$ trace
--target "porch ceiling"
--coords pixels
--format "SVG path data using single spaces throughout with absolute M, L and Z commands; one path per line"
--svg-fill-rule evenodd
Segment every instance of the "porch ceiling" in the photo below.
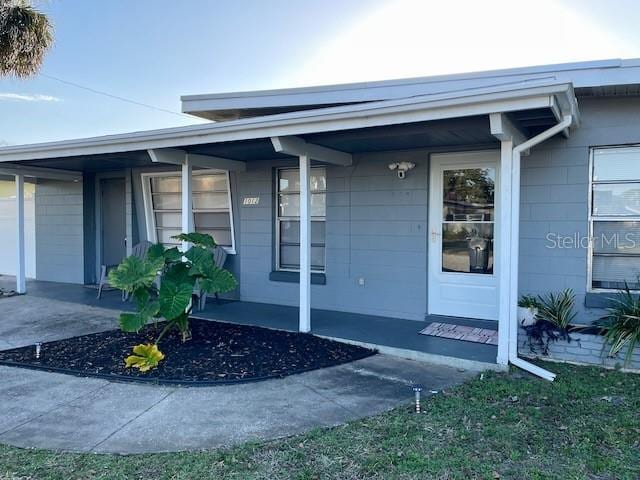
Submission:
M 488 115 L 478 115 L 469 117 L 409 123 L 389 126 L 363 128 L 303 135 L 305 141 L 350 153 L 376 152 L 425 148 L 452 148 L 494 144 L 498 141 L 490 132 Z M 132 168 L 158 167 L 144 150 L 126 152 L 29 160 L 22 160 L 18 165 L 51 168 L 74 171 L 91 172 L 110 171 Z M 220 157 L 247 162 L 252 161 L 277 160 L 291 157 L 274 152 L 270 138 L 203 144 L 183 147 L 187 152 Z M 512 119 L 527 132 L 553 125 L 555 120 L 551 111 L 546 109 L 521 112 L 512 115 Z
M 300 135 L 306 142 L 353 154 L 368 152 L 376 152 L 425 148 L 443 149 L 497 144 L 497 139 L 491 134 L 488 115 L 471 116 L 361 128 L 305 134 Z M 17 165 L 33 167 L 42 167 L 79 172 L 96 172 L 121 170 L 127 168 L 159 168 L 158 164 L 152 162 L 146 149 L 120 152 L 45 158 L 15 162 L 3 162 L 4 165 Z M 206 155 L 246 162 L 283 159 L 292 157 L 274 151 L 270 137 L 252 139 L 187 145 L 178 147 L 190 153 Z M 552 108 L 538 108 L 513 111 L 507 115 L 510 119 L 526 136 L 531 137 L 555 124 L 557 119 Z

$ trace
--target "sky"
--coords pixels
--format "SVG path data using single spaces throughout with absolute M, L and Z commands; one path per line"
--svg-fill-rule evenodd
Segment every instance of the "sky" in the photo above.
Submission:
M 0 146 L 68 139 L 193 124 L 204 121 L 180 113 L 180 95 L 281 88 L 410 77 L 587 60 L 640 57 L 640 4 L 635 0 L 458 0 L 82 0 L 32 0 L 36 7 L 48 15 L 54 25 L 55 44 L 47 55 L 39 76 L 24 80 L 0 78 Z

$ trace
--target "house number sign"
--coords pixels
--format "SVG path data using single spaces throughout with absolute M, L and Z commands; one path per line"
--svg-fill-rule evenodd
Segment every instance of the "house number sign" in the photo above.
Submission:
M 260 200 L 260 197 L 245 197 L 243 200 L 243 205 L 247 206 L 254 205 L 258 205 Z

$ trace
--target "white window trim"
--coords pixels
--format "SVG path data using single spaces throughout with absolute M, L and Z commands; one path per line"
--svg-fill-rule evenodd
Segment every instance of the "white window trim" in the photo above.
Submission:
M 594 221 L 623 221 L 626 217 L 616 216 L 594 216 L 592 211 L 593 207 L 593 185 L 601 182 L 594 182 L 593 178 L 594 166 L 594 155 L 596 151 L 601 150 L 626 149 L 636 149 L 640 148 L 640 144 L 628 144 L 626 145 L 616 145 L 591 147 L 589 152 L 588 199 L 588 236 L 587 267 L 587 282 L 586 291 L 589 293 L 614 293 L 617 289 L 594 288 L 593 286 L 593 233 L 593 229 Z M 609 183 L 624 183 L 624 181 L 613 182 L 613 181 Z M 638 293 L 639 290 L 631 290 Z
M 282 167 L 276 168 L 275 183 L 275 216 L 274 220 L 275 236 L 275 270 L 283 272 L 292 272 L 299 273 L 301 269 L 288 268 L 280 267 L 280 219 L 289 217 L 280 217 L 279 212 L 279 194 L 280 196 L 279 184 L 280 172 L 286 170 L 297 170 L 299 173 L 299 167 L 292 166 L 288 167 Z M 324 269 L 317 269 L 311 268 L 311 273 L 326 273 L 326 210 L 323 217 L 311 217 L 311 221 L 319 221 L 320 218 L 325 222 L 324 264 Z M 324 168 L 325 172 L 325 182 L 326 180 L 326 167 L 317 167 L 311 167 L 310 172 L 314 169 Z M 327 191 L 326 189 L 323 191 L 313 193 L 325 193 L 325 200 Z M 291 192 L 295 194 L 300 192 Z
M 149 180 L 153 177 L 180 177 L 180 171 L 174 170 L 167 170 L 159 172 L 152 172 L 142 173 L 141 176 L 143 191 L 143 198 L 145 217 L 145 223 L 148 240 L 157 244 L 157 234 L 155 218 L 153 211 L 152 193 Z M 229 171 L 214 169 L 204 169 L 202 170 L 193 171 L 192 175 L 218 174 L 223 173 L 226 175 L 227 185 L 227 190 L 229 209 L 232 247 L 225 246 L 221 247 L 229 254 L 236 255 L 236 250 L 233 205 L 232 198 Z

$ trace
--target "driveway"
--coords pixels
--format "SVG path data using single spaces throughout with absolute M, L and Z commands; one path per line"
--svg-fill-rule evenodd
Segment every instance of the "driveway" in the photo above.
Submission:
M 115 382 L 0 366 L 0 442 L 17 446 L 101 453 L 136 453 L 206 449 L 232 445 L 248 441 L 267 440 L 301 433 L 316 427 L 332 426 L 379 413 L 412 401 L 411 383 L 422 383 L 428 390 L 441 391 L 472 377 L 475 373 L 380 355 L 376 355 L 356 362 L 278 379 L 246 384 L 196 388 L 164 387 Z M 115 328 L 117 312 L 71 303 L 25 296 L 0 299 L 0 349 L 14 347 Z

